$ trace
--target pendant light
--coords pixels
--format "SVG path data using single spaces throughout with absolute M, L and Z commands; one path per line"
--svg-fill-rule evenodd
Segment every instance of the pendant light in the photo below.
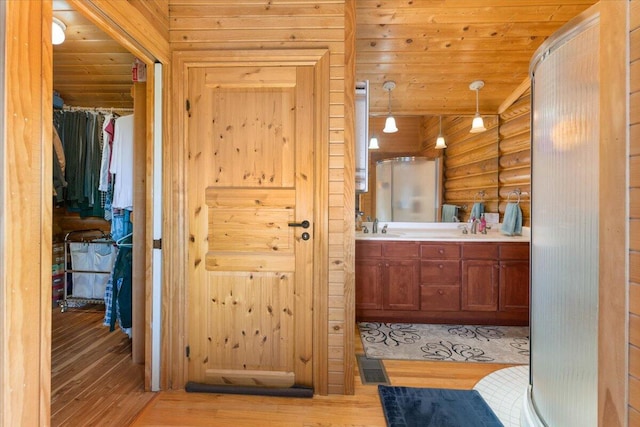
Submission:
M 436 142 L 435 148 L 438 149 L 443 149 L 447 147 L 445 141 L 445 140 L 442 134 L 442 116 L 440 116 L 439 119 L 439 133 Z
M 396 83 L 393 81 L 386 81 L 383 85 L 384 90 L 388 91 L 389 95 L 388 106 L 388 114 L 383 131 L 385 133 L 394 133 L 398 131 L 396 124 L 395 118 L 391 114 L 391 91 L 396 88 Z
M 472 126 L 470 133 L 478 133 L 486 131 L 483 119 L 479 112 L 479 90 L 484 87 L 484 81 L 479 80 L 471 83 L 469 87 L 471 91 L 472 90 L 476 92 L 476 111 L 475 115 L 473 119 Z
M 65 40 L 65 35 L 66 25 L 61 21 L 53 16 L 52 21 L 52 45 L 58 45 L 62 44 Z
M 370 142 L 368 148 L 371 149 L 377 149 L 381 148 L 379 146 L 378 140 L 374 135 L 370 140 Z

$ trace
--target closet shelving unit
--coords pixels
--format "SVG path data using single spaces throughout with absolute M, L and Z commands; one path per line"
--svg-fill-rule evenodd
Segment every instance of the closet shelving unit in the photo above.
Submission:
M 108 275 L 111 274 L 111 267 L 109 270 L 73 268 L 71 244 L 110 245 L 113 252 L 115 249 L 115 243 L 109 234 L 99 229 L 87 229 L 85 230 L 77 230 L 69 232 L 65 235 L 64 246 L 64 296 L 60 303 L 60 308 L 63 313 L 70 307 L 81 307 L 88 304 L 105 304 L 104 297 L 100 298 L 74 295 L 74 292 L 69 293 L 69 279 L 71 274 L 72 286 L 77 286 L 74 282 L 74 276 L 78 278 L 77 274 L 84 274 L 106 276 L 108 280 Z

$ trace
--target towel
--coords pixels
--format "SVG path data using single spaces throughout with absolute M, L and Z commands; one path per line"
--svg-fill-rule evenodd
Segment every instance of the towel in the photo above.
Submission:
M 478 221 L 481 217 L 481 213 L 482 214 L 485 212 L 484 207 L 484 203 L 480 202 L 475 202 L 473 205 L 470 218 L 478 219 Z
M 501 233 L 508 236 L 521 235 L 522 233 L 522 212 L 518 203 L 513 202 L 509 202 L 506 207 L 503 222 L 501 228 Z
M 443 203 L 442 210 L 442 222 L 455 222 L 454 217 L 458 218 L 457 217 L 458 212 L 458 208 L 456 205 L 444 204 Z

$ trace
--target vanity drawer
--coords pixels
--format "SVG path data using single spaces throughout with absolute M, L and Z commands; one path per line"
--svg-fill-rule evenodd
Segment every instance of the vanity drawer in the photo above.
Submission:
M 416 242 L 386 242 L 383 247 L 383 252 L 385 257 L 404 258 L 417 258 L 419 255 L 419 244 Z
M 499 253 L 497 244 L 485 243 L 473 244 L 465 243 L 462 248 L 463 259 L 497 259 Z
M 460 286 L 429 286 L 421 285 L 421 302 L 420 309 L 426 311 L 460 311 Z
M 421 284 L 429 286 L 433 285 L 450 284 L 459 284 L 460 276 L 460 264 L 458 260 L 437 260 L 429 261 L 421 260 Z
M 508 243 L 500 245 L 500 260 L 510 259 L 525 260 L 529 259 L 529 243 Z
M 356 258 L 378 258 L 382 256 L 382 244 L 373 242 L 356 242 Z
M 441 244 L 421 244 L 421 257 L 424 259 L 445 259 L 460 258 L 460 247 L 458 244 L 450 243 L 445 243 Z

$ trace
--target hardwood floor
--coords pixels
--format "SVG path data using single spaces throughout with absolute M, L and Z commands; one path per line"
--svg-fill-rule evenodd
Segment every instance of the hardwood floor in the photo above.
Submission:
M 71 308 L 63 314 L 57 307 L 52 311 L 52 327 L 51 426 L 127 426 L 154 397 L 154 393 L 144 391 L 144 366 L 131 363 L 131 343 L 127 336 L 119 330 L 109 333 L 109 328 L 101 325 L 104 314 L 104 306 L 99 305 L 80 309 Z
M 172 391 L 162 392 L 146 407 L 135 421 L 132 426 L 188 426 L 283 427 L 338 427 L 386 426 L 379 399 L 376 385 L 362 385 L 358 371 L 356 374 L 355 394 L 351 396 L 316 396 L 311 399 L 234 395 L 187 393 L 183 391 Z M 470 389 L 482 378 L 492 372 L 513 365 L 474 363 L 403 361 L 385 359 L 384 364 L 392 385 L 401 386 Z M 361 341 L 356 337 L 356 353 L 363 353 Z
M 187 393 L 183 391 L 168 391 L 155 394 L 143 391 L 143 366 L 131 363 L 131 348 L 129 339 L 120 331 L 109 332 L 107 327 L 102 326 L 103 306 L 96 306 L 89 309 L 71 309 L 65 314 L 54 308 L 52 315 L 52 426 L 164 426 L 305 427 L 354 427 L 386 425 L 375 385 L 363 385 L 356 368 L 355 392 L 354 396 L 316 396 L 311 399 L 196 393 Z M 498 364 L 385 360 L 384 365 L 392 385 L 418 387 L 470 389 L 483 377 L 494 371 L 511 365 Z M 360 339 L 356 334 L 356 353 L 364 353 Z

